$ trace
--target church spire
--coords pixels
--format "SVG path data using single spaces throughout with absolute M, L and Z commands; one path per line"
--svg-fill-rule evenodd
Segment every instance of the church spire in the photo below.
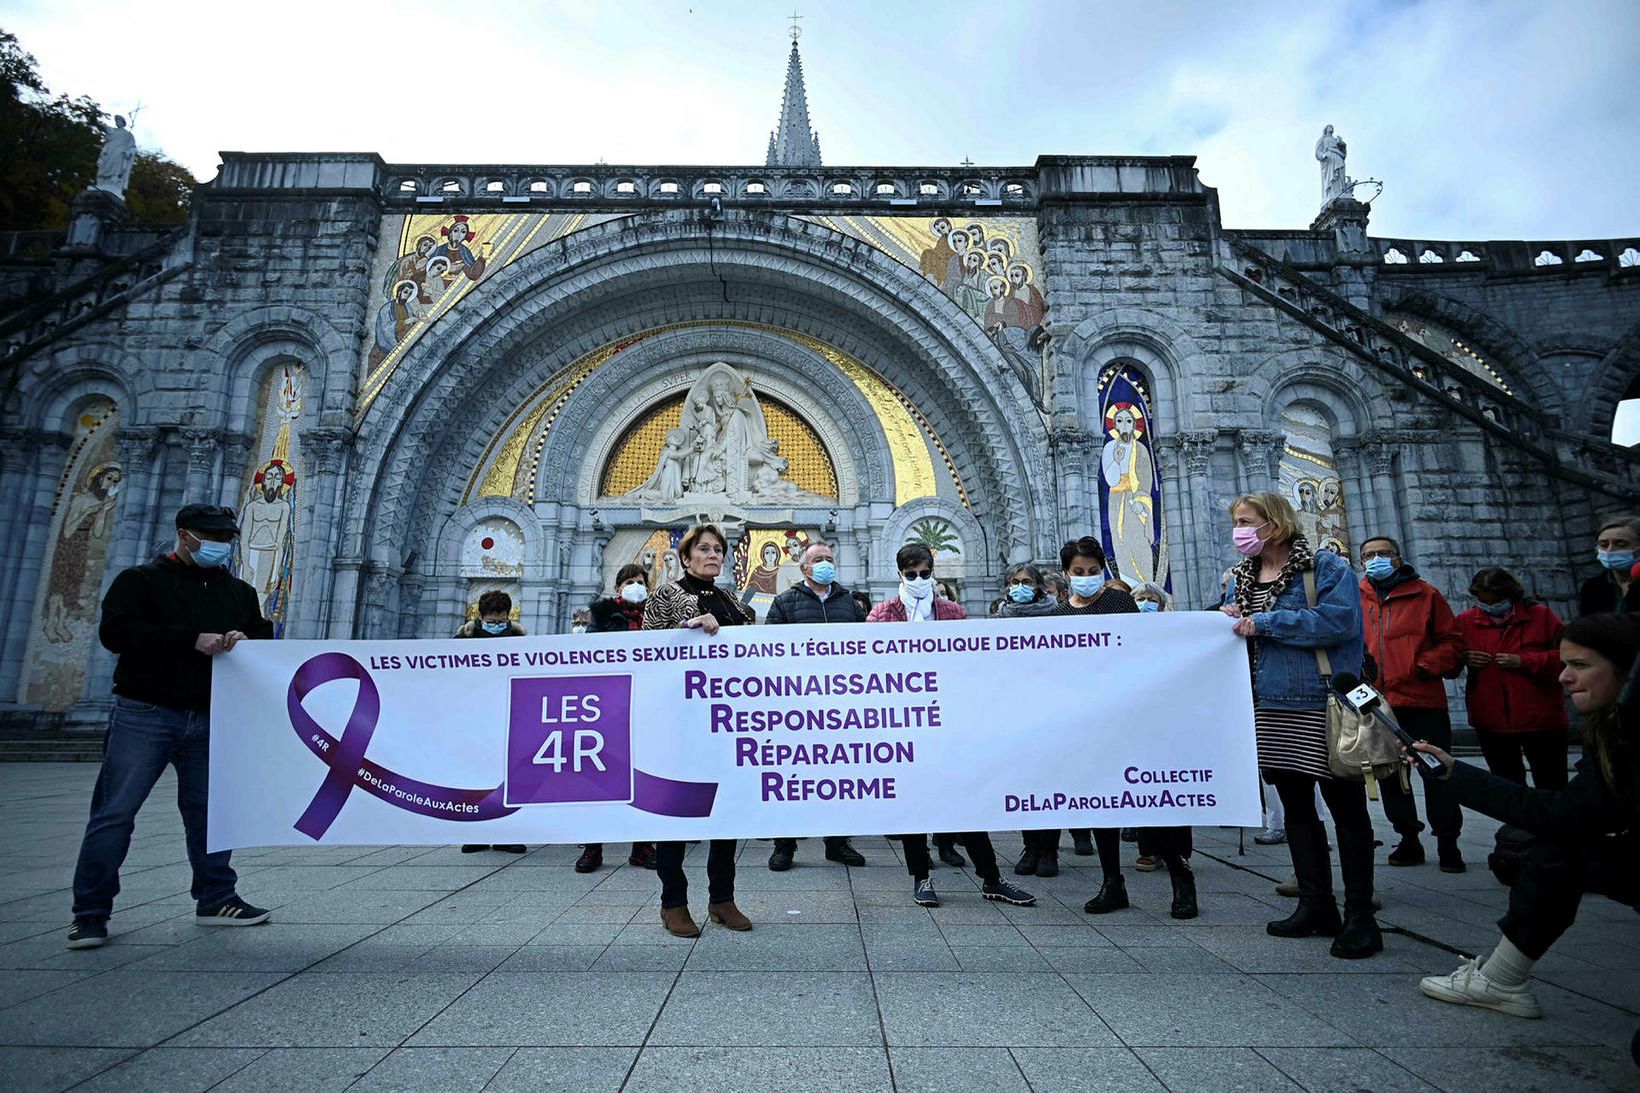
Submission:
M 766 166 L 821 166 L 821 157 L 818 134 L 811 130 L 802 69 L 797 43 L 800 32 L 796 25 L 794 15 L 794 24 L 791 30 L 792 43 L 780 116 L 777 128 L 771 133 Z

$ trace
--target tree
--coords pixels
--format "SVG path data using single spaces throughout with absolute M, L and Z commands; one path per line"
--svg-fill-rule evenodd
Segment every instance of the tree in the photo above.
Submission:
M 187 219 L 193 190 L 198 183 L 187 170 L 160 154 L 139 151 L 133 165 L 126 196 L 127 207 L 136 221 L 143 224 L 166 225 L 185 223 Z
M 52 95 L 39 75 L 35 58 L 23 49 L 15 36 L 0 29 L 0 230 L 47 230 L 67 227 L 70 202 L 92 183 L 103 138 L 100 106 L 87 96 Z M 139 153 L 127 197 L 131 211 L 138 222 L 175 223 L 185 220 L 194 179 L 181 167 L 154 153 Z

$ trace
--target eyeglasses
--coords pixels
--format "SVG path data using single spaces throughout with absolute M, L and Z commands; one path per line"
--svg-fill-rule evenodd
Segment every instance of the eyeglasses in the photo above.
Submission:
M 913 570 L 907 570 L 902 572 L 902 576 L 906 579 L 911 580 L 917 580 L 931 578 L 933 570 L 931 569 Z

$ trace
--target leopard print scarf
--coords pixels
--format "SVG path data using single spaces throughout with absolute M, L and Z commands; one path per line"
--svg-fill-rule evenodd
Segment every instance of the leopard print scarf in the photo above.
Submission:
M 1297 535 L 1292 539 L 1289 557 L 1275 579 L 1269 592 L 1268 604 L 1273 604 L 1303 571 L 1315 568 L 1314 552 L 1303 535 Z M 1253 585 L 1257 581 L 1260 565 L 1258 556 L 1246 558 L 1234 568 L 1234 598 L 1244 617 L 1253 614 Z

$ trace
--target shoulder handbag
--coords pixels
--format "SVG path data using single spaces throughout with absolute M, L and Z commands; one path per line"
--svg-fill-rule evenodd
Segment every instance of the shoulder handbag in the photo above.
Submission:
M 1411 789 L 1398 741 L 1369 714 L 1359 713 L 1343 701 L 1331 688 L 1332 669 L 1329 656 L 1323 648 L 1315 647 L 1315 653 L 1320 674 L 1327 691 L 1326 719 L 1329 767 L 1336 778 L 1366 783 L 1370 799 L 1378 799 L 1378 780 L 1390 777 L 1400 777 L 1403 790 Z M 1302 574 L 1307 603 L 1313 608 L 1318 604 L 1314 569 L 1307 569 Z

